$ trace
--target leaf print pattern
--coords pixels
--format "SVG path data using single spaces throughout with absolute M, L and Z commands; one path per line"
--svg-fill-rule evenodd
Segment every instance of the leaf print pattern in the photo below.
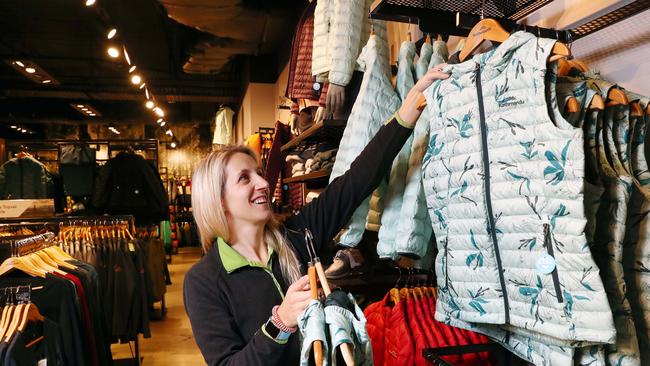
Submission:
M 466 265 L 474 270 L 478 268 L 483 267 L 484 263 L 484 257 L 482 252 L 478 246 L 475 239 L 474 235 L 473 230 L 470 229 L 470 238 L 472 245 L 478 252 L 468 255 L 466 259 Z M 472 267 L 472 265 L 475 261 L 475 263 Z
M 450 197 L 453 197 L 461 195 L 464 193 L 468 186 L 468 183 L 465 181 L 463 181 L 462 185 L 451 193 Z
M 469 303 L 471 307 L 478 311 L 480 316 L 486 314 L 486 312 L 481 304 L 486 304 L 490 302 L 486 300 L 483 297 L 488 290 L 489 292 L 489 288 L 485 288 L 479 287 L 476 293 L 475 293 L 470 290 L 467 291 L 472 299 Z
M 515 67 L 515 79 L 518 79 L 519 75 L 520 74 L 524 74 L 525 69 L 524 68 L 522 62 L 518 59 L 513 57 L 512 59 L 512 63 Z
M 525 184 L 529 192 L 530 192 L 531 188 L 530 187 L 530 179 L 527 177 L 522 176 L 511 172 L 512 171 L 506 171 L 510 176 L 517 180 L 521 181 L 518 192 L 521 196 L 522 192 L 522 189 L 524 185 Z
M 466 138 L 470 137 L 469 131 L 474 128 L 473 127 L 470 122 L 472 115 L 472 111 L 470 111 L 463 116 L 462 121 L 454 118 L 448 118 L 448 121 L 455 127 L 456 127 L 459 133 L 462 138 Z
M 574 300 L 578 300 L 587 301 L 591 300 L 588 297 L 580 295 L 573 295 L 565 290 L 563 290 L 564 306 L 563 310 L 565 316 L 568 320 L 572 319 L 573 315 L 573 310 Z
M 584 96 L 586 92 L 587 88 L 586 83 L 580 83 L 578 87 L 572 91 L 572 93 L 576 98 L 580 98 Z
M 525 247 L 528 247 L 529 251 L 533 251 L 531 250 L 536 246 L 536 242 L 537 242 L 535 237 L 531 237 L 533 238 L 523 239 L 521 239 L 520 242 L 520 246 L 517 248 L 520 249 L 520 250 Z
M 556 185 L 563 181 L 565 177 L 565 168 L 568 150 L 571 140 L 568 140 L 566 144 L 561 153 L 560 159 L 558 159 L 552 151 L 548 150 L 545 152 L 545 156 L 548 161 L 551 165 L 546 167 L 543 173 L 545 177 L 548 175 L 554 175 L 546 184 Z
M 495 85 L 495 97 L 494 95 L 495 100 L 499 107 L 501 107 L 506 104 L 515 100 L 516 100 L 516 98 L 512 96 L 507 97 L 503 95 L 509 91 L 509 82 L 507 78 L 506 78 L 505 82 L 500 88 L 499 85 Z
M 530 305 L 530 315 L 533 315 L 535 319 L 535 325 L 538 321 L 544 324 L 544 320 L 539 313 L 540 301 L 539 296 L 544 292 L 544 288 L 541 279 L 541 278 L 538 274 L 536 277 L 536 287 L 529 286 L 525 283 L 514 280 L 509 281 L 518 287 L 520 294 L 529 299 Z
M 534 150 L 535 139 L 531 140 L 533 141 L 523 141 L 518 143 L 523 147 L 524 151 L 521 155 L 529 160 L 531 160 L 536 156 L 538 156 L 538 151 Z
M 549 221 L 551 221 L 550 222 L 554 229 L 556 225 L 556 220 L 559 216 L 560 217 L 568 216 L 570 213 L 564 204 L 560 204 L 559 208 L 552 214 Z
M 516 132 L 515 128 L 521 129 L 522 130 L 526 130 L 526 129 L 523 125 L 513 122 L 507 120 L 503 118 L 499 118 L 500 121 L 504 121 L 510 128 L 512 134 L 516 136 Z
M 586 280 L 592 270 L 593 267 L 590 266 L 589 268 L 583 269 L 583 273 L 581 278 L 580 283 L 585 289 L 595 292 L 595 291 L 592 286 L 588 283 L 587 284 Z
M 530 200 L 532 199 L 528 196 L 525 196 L 525 198 L 529 206 L 536 215 L 537 216 L 539 220 L 541 220 L 541 216 L 540 215 L 538 212 L 537 206 L 538 202 L 538 196 L 535 196 L 534 200 Z
M 443 229 L 447 228 L 447 225 L 444 217 L 439 209 L 435 209 L 437 210 L 434 210 L 434 214 L 435 214 L 440 224 L 441 229 Z
M 437 145 L 437 141 L 438 135 L 434 134 L 430 137 L 429 142 L 422 164 L 425 165 L 431 158 L 431 157 L 439 155 L 442 150 L 444 147 L 445 143 L 443 141 L 438 147 Z

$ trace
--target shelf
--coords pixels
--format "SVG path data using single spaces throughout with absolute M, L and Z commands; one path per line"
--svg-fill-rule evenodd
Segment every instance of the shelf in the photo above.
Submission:
M 293 177 L 283 179 L 282 182 L 283 184 L 288 183 L 294 183 L 307 181 L 325 178 L 329 177 L 330 173 L 330 171 L 318 171 L 307 174 Z
M 292 149 L 306 142 L 323 141 L 336 141 L 340 140 L 347 122 L 346 120 L 325 120 L 323 121 L 317 122 L 298 136 L 288 142 L 281 147 L 281 151 Z

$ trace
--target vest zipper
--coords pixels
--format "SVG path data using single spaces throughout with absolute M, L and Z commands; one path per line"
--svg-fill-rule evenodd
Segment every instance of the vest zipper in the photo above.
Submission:
M 504 304 L 505 318 L 505 323 L 509 324 L 509 304 L 506 285 L 503 271 L 503 267 L 496 234 L 496 229 L 491 199 L 490 176 L 490 163 L 488 151 L 487 129 L 485 117 L 481 79 L 481 69 L 480 64 L 477 64 L 476 73 L 476 84 L 480 119 L 480 123 L 482 150 L 482 154 L 484 177 L 484 182 L 486 206 L 488 213 L 488 219 L 490 235 L 493 243 L 496 259 L 497 266 Z
M 563 303 L 563 298 L 559 281 L 559 277 L 557 269 L 557 262 L 555 267 L 551 273 L 555 291 L 559 303 Z M 551 238 L 550 228 L 548 223 L 544 223 L 544 232 L 545 244 L 548 254 L 555 259 L 554 255 L 554 251 L 552 243 Z

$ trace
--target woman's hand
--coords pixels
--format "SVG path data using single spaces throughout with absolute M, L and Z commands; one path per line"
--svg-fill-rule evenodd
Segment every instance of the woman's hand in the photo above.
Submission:
M 398 112 L 399 117 L 408 125 L 412 128 L 415 124 L 421 113 L 418 107 L 421 101 L 424 97 L 422 93 L 436 80 L 447 79 L 449 74 L 442 72 L 442 68 L 446 66 L 446 64 L 439 64 L 427 72 L 414 86 L 408 93 Z
M 288 327 L 295 327 L 297 324 L 297 319 L 304 311 L 308 305 L 311 299 L 310 286 L 308 276 L 305 275 L 289 286 L 284 299 L 277 311 L 282 323 Z

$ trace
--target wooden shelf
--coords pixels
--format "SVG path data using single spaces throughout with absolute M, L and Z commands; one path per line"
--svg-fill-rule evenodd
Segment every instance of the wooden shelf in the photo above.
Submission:
M 330 173 L 330 171 L 322 170 L 323 171 L 318 171 L 303 175 L 287 178 L 283 179 L 281 183 L 291 183 L 302 182 L 312 180 L 320 179 L 324 178 L 329 177 Z
M 326 120 L 317 122 L 308 129 L 282 146 L 281 151 L 292 149 L 306 142 L 323 141 L 336 141 L 340 140 L 347 122 L 346 120 Z

